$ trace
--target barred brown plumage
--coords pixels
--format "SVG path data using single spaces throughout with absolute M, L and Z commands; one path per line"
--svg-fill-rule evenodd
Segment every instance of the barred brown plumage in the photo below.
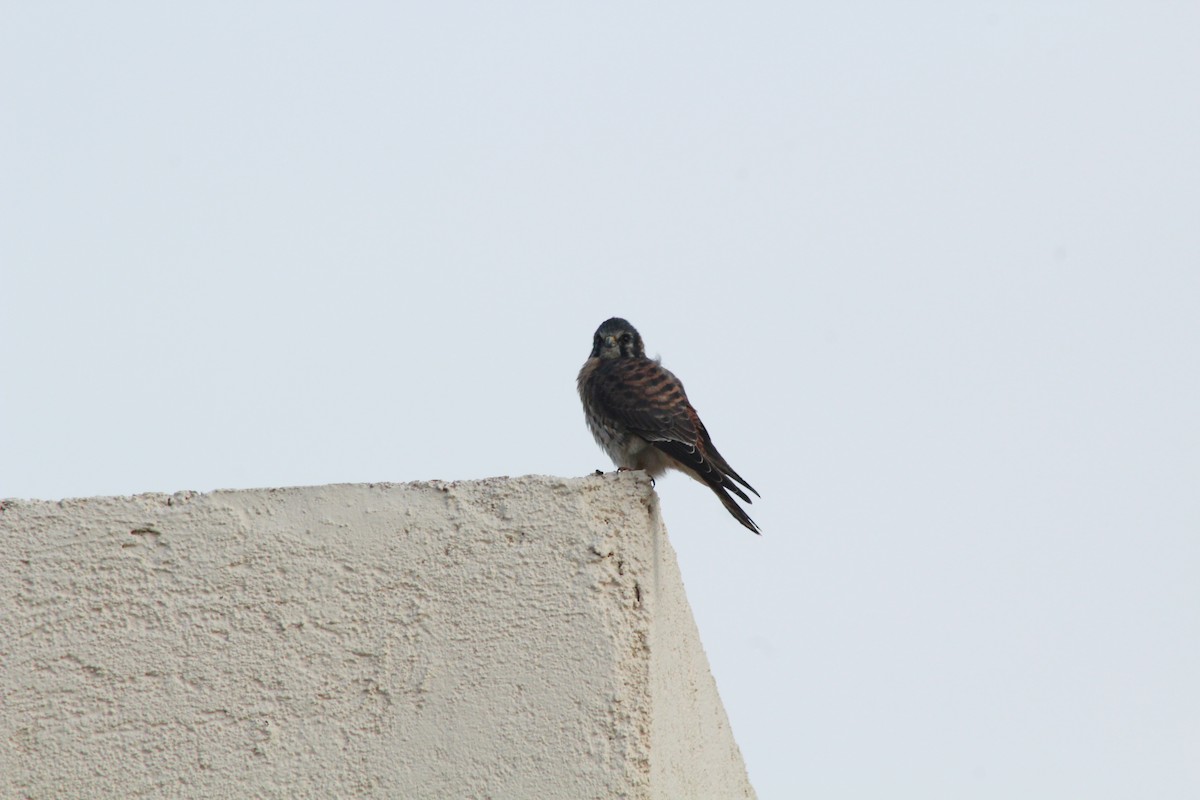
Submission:
M 709 486 L 733 517 L 750 530 L 760 535 L 759 527 L 735 501 L 730 493 L 748 503 L 752 502 L 743 487 L 758 496 L 758 492 L 735 471 L 718 452 L 678 378 L 655 359 L 647 358 L 640 333 L 626 320 L 614 317 L 604 322 L 595 332 L 591 354 L 578 375 L 577 383 L 590 431 L 619 469 L 643 469 L 655 477 L 672 467 Z

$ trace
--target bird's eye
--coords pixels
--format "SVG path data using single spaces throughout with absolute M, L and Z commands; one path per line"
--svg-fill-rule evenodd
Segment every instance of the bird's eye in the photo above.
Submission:
M 632 340 L 631 334 L 627 333 L 623 333 L 620 337 L 620 342 L 623 344 L 629 344 Z

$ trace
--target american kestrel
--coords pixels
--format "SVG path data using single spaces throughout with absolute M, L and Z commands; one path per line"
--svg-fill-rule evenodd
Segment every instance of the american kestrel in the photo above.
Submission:
M 750 498 L 737 484 L 760 496 L 719 454 L 678 378 L 655 359 L 646 357 L 643 341 L 636 329 L 624 319 L 614 317 L 604 322 L 595 332 L 591 354 L 579 373 L 577 382 L 589 429 L 619 469 L 641 469 L 656 477 L 670 467 L 685 473 L 709 486 L 734 518 L 751 531 L 760 535 L 759 527 L 734 500 L 730 492 L 749 504 Z

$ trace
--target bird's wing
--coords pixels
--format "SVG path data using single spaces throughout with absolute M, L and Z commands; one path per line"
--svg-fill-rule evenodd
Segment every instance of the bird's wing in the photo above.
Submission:
M 699 441 L 693 413 L 689 415 L 686 411 L 691 410 L 681 382 L 669 371 L 652 359 L 614 359 L 602 364 L 592 375 L 590 389 L 599 411 L 650 442 L 673 441 L 694 446 Z
M 618 421 L 693 472 L 715 490 L 728 489 L 747 502 L 749 498 L 736 483 L 740 483 L 756 495 L 757 491 L 734 471 L 715 448 L 706 429 L 688 400 L 681 382 L 669 371 L 652 359 L 614 359 L 598 369 L 592 377 L 594 396 L 602 413 Z

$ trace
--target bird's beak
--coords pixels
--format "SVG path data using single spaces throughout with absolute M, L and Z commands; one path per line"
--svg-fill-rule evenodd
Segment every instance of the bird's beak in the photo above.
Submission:
M 608 336 L 604 337 L 604 345 L 607 347 L 611 347 L 615 346 L 616 342 L 616 338 L 613 334 Z

